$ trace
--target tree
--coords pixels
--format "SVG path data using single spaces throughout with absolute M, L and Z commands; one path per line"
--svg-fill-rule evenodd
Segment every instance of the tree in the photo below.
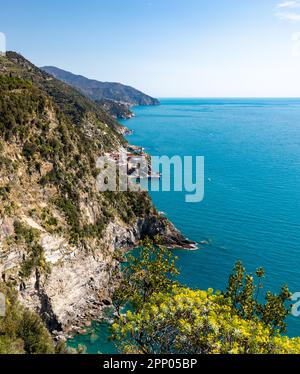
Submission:
M 166 248 L 161 246 L 155 245 L 148 238 L 143 242 L 143 246 L 137 255 L 129 255 L 127 259 L 127 263 L 122 273 L 122 277 L 119 288 L 115 292 L 113 296 L 113 303 L 119 315 L 121 308 L 127 304 L 132 306 L 135 310 L 139 310 L 152 294 L 161 291 L 167 291 L 171 290 L 173 286 L 177 284 L 176 280 L 173 278 L 179 273 L 175 266 L 176 258 L 173 253 Z
M 258 279 L 257 285 L 253 276 L 247 273 L 241 262 L 237 262 L 231 275 L 230 276 L 225 297 L 232 299 L 233 308 L 237 311 L 238 315 L 247 320 L 257 320 L 262 322 L 271 329 L 273 333 L 279 332 L 281 333 L 286 332 L 286 325 L 285 320 L 290 312 L 291 306 L 287 304 L 292 294 L 290 292 L 287 286 L 283 286 L 279 294 L 278 295 L 268 292 L 265 297 L 266 303 L 264 304 L 259 302 L 259 292 L 263 287 L 262 280 L 265 274 L 264 270 L 261 268 L 257 269 L 255 274 Z
M 0 318 L 0 354 L 7 354 L 11 353 L 16 354 L 50 354 L 55 353 L 55 348 L 51 336 L 38 315 L 24 308 L 18 301 L 17 296 L 17 292 L 7 285 L 0 281 L 0 291 L 5 295 L 6 301 L 6 316 Z
M 286 326 L 284 321 L 289 312 L 289 308 L 286 304 L 291 295 L 287 287 L 283 287 L 279 295 L 267 292 L 264 304 L 259 302 L 259 292 L 263 286 L 264 270 L 260 268 L 256 270 L 257 283 L 251 274 L 247 274 L 241 262 L 237 262 L 228 282 L 227 291 L 214 293 L 211 288 L 207 291 L 195 290 L 180 286 L 174 279 L 178 272 L 175 266 L 175 257 L 172 252 L 147 240 L 137 256 L 130 256 L 119 288 L 115 293 L 114 298 L 117 314 L 112 329 L 113 333 L 112 337 L 120 346 L 124 353 L 167 354 L 177 353 L 182 354 L 216 353 L 225 354 L 241 353 L 245 354 L 260 353 L 300 353 L 300 339 L 290 339 L 279 334 L 284 332 Z M 122 315 L 122 309 L 125 305 L 132 308 Z
M 129 311 L 113 324 L 114 339 L 122 342 L 123 350 L 127 353 L 162 354 L 262 354 L 285 353 L 300 353 L 300 338 L 291 339 L 275 334 L 262 322 L 254 320 L 244 320 L 234 309 L 231 299 L 219 293 L 214 294 L 212 290 L 205 291 L 195 290 L 175 286 L 171 292 L 160 292 L 152 295 L 138 312 Z

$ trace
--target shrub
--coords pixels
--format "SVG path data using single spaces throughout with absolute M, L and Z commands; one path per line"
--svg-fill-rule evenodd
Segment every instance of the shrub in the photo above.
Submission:
M 0 291 L 6 296 L 6 316 L 0 318 L 0 354 L 18 354 L 22 353 L 33 354 L 50 354 L 55 352 L 55 348 L 53 342 L 49 333 L 44 325 L 38 315 L 25 309 L 19 303 L 17 299 L 17 293 L 5 284 L 0 282 Z

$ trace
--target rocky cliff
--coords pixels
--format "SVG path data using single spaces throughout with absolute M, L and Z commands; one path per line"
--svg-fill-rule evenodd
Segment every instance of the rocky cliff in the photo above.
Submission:
M 97 158 L 107 152 L 118 151 L 127 145 L 116 122 L 96 104 L 74 89 L 37 68 L 21 56 L 10 51 L 5 57 L 0 57 L 0 271 L 3 282 L 19 291 L 19 297 L 23 304 L 39 314 L 52 332 L 66 332 L 88 320 L 98 318 L 102 307 L 110 304 L 110 296 L 114 286 L 116 269 L 119 265 L 117 252 L 133 246 L 142 238 L 160 235 L 163 243 L 171 247 L 189 247 L 193 244 L 185 239 L 169 221 L 159 215 L 146 193 L 98 192 L 96 185 L 96 179 L 99 172 L 96 165 Z
M 105 111 L 115 118 L 122 119 L 129 119 L 134 117 L 134 113 L 129 109 L 128 105 L 115 101 L 111 100 L 104 99 L 100 100 L 96 100 L 96 103 L 100 105 Z

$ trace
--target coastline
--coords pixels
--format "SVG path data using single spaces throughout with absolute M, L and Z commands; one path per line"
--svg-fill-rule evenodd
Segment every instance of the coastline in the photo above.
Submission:
M 158 212 L 158 215 L 161 221 L 167 222 L 166 227 L 170 229 L 170 238 L 174 237 L 174 233 L 177 240 L 173 243 L 168 241 L 168 234 L 164 235 L 165 239 L 165 243 L 164 244 L 167 248 L 171 250 L 176 249 L 189 250 L 193 251 L 199 249 L 198 243 L 195 242 L 184 236 L 175 226 L 165 215 L 164 212 Z M 133 135 L 134 131 L 128 127 L 120 124 L 123 128 L 123 132 L 122 134 L 124 137 Z M 139 148 L 143 149 L 143 145 L 138 146 L 131 144 L 128 141 L 128 146 L 132 148 Z M 136 118 L 136 114 L 133 112 L 133 116 L 122 120 L 126 121 L 130 121 L 131 118 Z M 151 106 L 157 106 L 161 104 L 158 100 L 157 103 Z M 147 153 L 145 156 L 151 158 L 151 155 Z M 157 228 L 157 232 L 162 231 L 162 229 Z M 153 200 L 148 192 L 148 194 L 150 197 L 151 201 Z M 132 106 L 132 108 L 136 108 L 138 106 Z M 155 236 L 152 232 L 151 235 Z M 156 175 L 153 177 L 157 177 Z
M 193 241 L 184 236 L 162 212 L 157 212 L 157 216 L 150 219 L 151 220 L 146 219 L 137 223 L 139 234 L 139 238 L 142 239 L 149 236 L 154 238 L 157 235 L 161 236 L 161 244 L 171 250 L 178 250 L 195 251 L 199 250 L 199 245 Z M 106 310 L 112 307 L 111 300 L 109 297 L 107 305 L 98 308 L 98 315 L 92 318 L 88 315 L 84 317 L 80 320 L 76 321 L 76 325 L 72 325 L 64 331 L 60 332 L 54 334 L 55 339 L 65 341 L 74 339 L 78 335 L 83 335 L 87 334 L 93 323 L 103 324 L 110 322 L 104 316 Z M 132 250 L 137 247 L 138 241 L 120 247 L 121 251 L 125 253 Z M 134 132 L 122 124 L 122 128 L 124 129 L 123 136 L 131 136 Z M 133 145 L 128 142 L 129 147 Z M 126 119 L 128 122 L 130 119 Z

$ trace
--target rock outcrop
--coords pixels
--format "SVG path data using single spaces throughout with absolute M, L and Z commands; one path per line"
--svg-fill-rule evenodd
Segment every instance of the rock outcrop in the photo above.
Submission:
M 20 251 L 20 247 L 11 248 L 5 252 L 1 251 L 0 262 L 0 274 L 5 274 L 6 281 L 15 283 L 19 290 L 20 301 L 26 306 L 37 312 L 45 322 L 49 330 L 58 334 L 62 331 L 64 334 L 80 329 L 87 321 L 101 319 L 101 310 L 109 304 L 115 284 L 115 278 L 119 265 L 116 250 L 120 249 L 125 250 L 131 248 L 140 240 L 147 236 L 153 237 L 159 234 L 163 243 L 171 247 L 178 247 L 193 248 L 193 243 L 185 239 L 175 228 L 172 224 L 165 219 L 154 217 L 144 220 L 140 219 L 134 226 L 127 226 L 120 222 L 111 222 L 107 227 L 104 235 L 98 248 L 91 252 L 77 246 L 71 246 L 64 237 L 47 233 L 39 224 L 23 216 L 24 221 L 32 228 L 40 232 L 39 244 L 43 247 L 46 262 L 51 265 L 51 272 L 42 274 L 37 267 L 29 278 L 25 279 L 20 276 L 19 270 L 26 255 L 26 249 Z M 13 234 L 14 229 L 12 220 L 2 220 L 0 222 L 0 245 Z

